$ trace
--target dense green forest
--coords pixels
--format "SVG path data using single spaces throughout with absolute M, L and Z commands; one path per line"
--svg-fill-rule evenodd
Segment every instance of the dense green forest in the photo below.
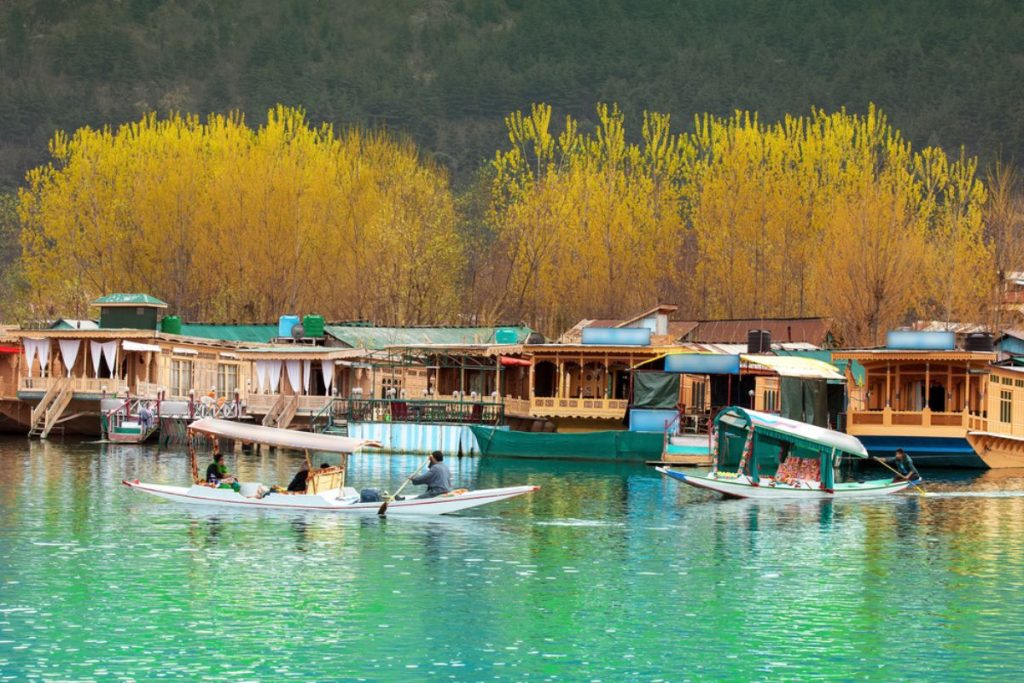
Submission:
M 798 0 L 778 3 L 731 0 L 396 0 L 381 2 L 286 0 L 5 0 L 0 18 L 0 186 L 17 185 L 26 169 L 46 158 L 46 142 L 54 130 L 132 121 L 148 110 L 224 111 L 235 107 L 259 118 L 277 102 L 305 107 L 313 120 L 380 125 L 408 133 L 424 149 L 436 154 L 462 183 L 504 142 L 502 116 L 537 101 L 549 102 L 562 112 L 593 121 L 595 101 L 618 102 L 630 118 L 645 109 L 671 113 L 680 127 L 688 127 L 694 113 L 727 114 L 738 108 L 756 110 L 765 118 L 805 113 L 813 106 L 864 111 L 869 101 L 877 103 L 915 144 L 961 145 L 984 158 L 1022 158 L 1024 139 L 1024 12 L 1017 0 L 993 0 L 967 3 L 950 0 L 854 3 L 837 0 Z

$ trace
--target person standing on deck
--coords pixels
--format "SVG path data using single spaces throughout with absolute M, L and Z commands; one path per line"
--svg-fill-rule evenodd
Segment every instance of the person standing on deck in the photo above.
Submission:
M 899 475 L 896 479 L 900 481 L 916 481 L 922 479 L 911 459 L 902 448 L 897 448 L 895 452 L 895 457 L 887 459 L 883 461 L 895 468 Z
M 435 450 L 429 457 L 429 466 L 427 471 L 421 475 L 410 475 L 409 481 L 416 485 L 427 484 L 427 489 L 422 497 L 430 498 L 447 493 L 451 491 L 451 473 L 443 461 L 443 453 Z

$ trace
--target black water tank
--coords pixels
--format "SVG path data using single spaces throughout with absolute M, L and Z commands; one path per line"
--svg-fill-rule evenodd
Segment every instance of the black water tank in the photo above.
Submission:
M 771 349 L 771 333 L 767 330 L 749 330 L 748 333 L 747 352 L 752 354 L 769 352 Z
M 993 335 L 990 333 L 977 332 L 968 334 L 965 341 L 965 350 L 970 351 L 990 352 L 994 351 Z

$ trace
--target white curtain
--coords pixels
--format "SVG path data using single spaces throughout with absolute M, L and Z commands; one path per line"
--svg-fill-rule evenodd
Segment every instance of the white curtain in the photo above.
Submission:
M 89 344 L 91 358 L 94 371 L 94 377 L 99 377 L 99 372 L 100 364 L 103 352 L 103 346 L 101 343 L 94 341 L 90 341 L 90 346 Z
M 288 378 L 290 384 L 293 392 L 296 394 L 300 394 L 300 387 L 299 383 L 300 379 L 300 368 L 301 362 L 296 360 L 290 360 L 285 362 L 286 363 Z
M 116 362 L 118 345 L 118 341 L 113 341 L 102 344 L 103 353 L 109 369 L 111 377 L 118 377 Z
M 271 393 L 278 393 L 280 382 L 282 366 L 282 361 L 268 361 L 268 374 Z
M 264 393 L 264 389 L 266 382 L 268 371 L 268 366 L 269 362 L 260 360 L 261 361 L 256 361 L 255 366 L 259 390 L 260 394 Z
M 38 344 L 37 351 L 40 361 L 42 375 L 46 377 L 47 373 L 48 360 L 50 349 L 50 345 L 48 340 L 41 340 Z
M 310 383 L 311 361 L 303 361 L 303 382 L 304 392 L 307 396 L 309 393 Z
M 334 360 L 321 360 L 321 366 L 326 395 L 330 395 L 333 381 L 335 362 Z
M 46 343 L 46 340 L 31 339 L 25 338 L 23 341 L 23 347 L 27 362 L 28 372 L 28 376 L 32 377 L 32 369 L 34 360 L 39 348 L 39 343 Z
M 59 342 L 60 351 L 68 378 L 72 375 L 73 368 L 77 359 L 81 344 L 81 340 L 72 339 L 68 340 L 61 339 Z

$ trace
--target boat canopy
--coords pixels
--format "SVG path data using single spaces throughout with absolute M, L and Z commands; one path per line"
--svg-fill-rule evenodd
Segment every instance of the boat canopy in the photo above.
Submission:
M 259 443 L 277 447 L 337 453 L 351 453 L 363 447 L 380 447 L 377 442 L 338 436 L 247 424 L 226 420 L 211 418 L 203 418 L 188 425 L 191 431 L 206 434 L 210 436 L 235 440 L 247 443 Z
M 781 356 L 758 354 L 743 354 L 739 357 L 747 363 L 767 368 L 776 372 L 779 376 L 806 379 L 845 380 L 844 375 L 833 365 L 816 359 L 796 356 Z
M 734 426 L 745 427 L 752 425 L 756 431 L 768 431 L 782 440 L 819 450 L 824 447 L 830 450 L 834 448 L 841 453 L 862 458 L 869 458 L 868 452 L 860 441 L 854 436 L 771 414 L 734 406 L 723 409 L 716 418 L 716 422 L 721 421 Z

